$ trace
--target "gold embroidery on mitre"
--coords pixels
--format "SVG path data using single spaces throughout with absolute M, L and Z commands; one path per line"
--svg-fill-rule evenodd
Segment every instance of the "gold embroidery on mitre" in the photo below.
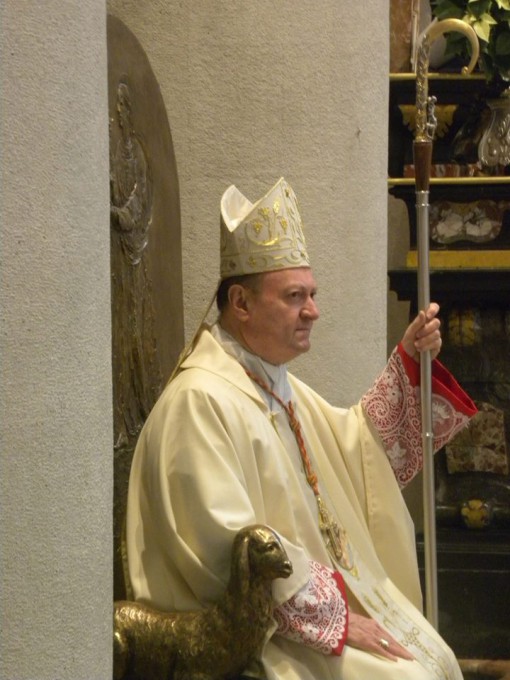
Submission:
M 304 236 L 302 221 L 299 213 L 295 193 L 282 177 L 269 192 L 255 204 L 251 204 L 234 186 L 228 188 L 222 199 L 221 212 L 221 278 L 237 275 L 249 274 L 310 265 Z

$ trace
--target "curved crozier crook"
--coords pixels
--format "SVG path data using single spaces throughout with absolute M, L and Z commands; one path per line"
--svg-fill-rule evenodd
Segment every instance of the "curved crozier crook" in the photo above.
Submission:
M 468 39 L 471 45 L 472 53 L 468 66 L 463 67 L 461 71 L 462 75 L 467 75 L 472 72 L 479 58 L 479 43 L 474 29 L 464 21 L 452 18 L 440 21 L 434 20 L 421 35 L 417 54 L 416 71 L 416 140 L 427 141 L 432 139 L 434 130 L 430 128 L 430 122 L 428 118 L 427 108 L 429 104 L 428 97 L 428 73 L 430 46 L 440 35 L 453 31 L 463 33 Z
M 451 18 L 440 21 L 435 21 L 431 23 L 425 32 L 429 39 L 430 44 L 436 40 L 441 35 L 452 31 L 463 33 L 470 43 L 472 49 L 472 53 L 470 61 L 468 65 L 463 67 L 461 71 L 462 75 L 467 75 L 471 73 L 476 65 L 479 57 L 479 43 L 478 38 L 473 28 L 467 23 L 460 19 Z

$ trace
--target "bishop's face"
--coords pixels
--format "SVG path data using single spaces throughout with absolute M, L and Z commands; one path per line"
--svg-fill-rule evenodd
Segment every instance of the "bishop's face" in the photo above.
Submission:
M 317 286 L 310 268 L 295 268 L 264 273 L 261 277 L 256 291 L 246 290 L 246 314 L 241 330 L 243 344 L 252 352 L 269 362 L 276 365 L 285 363 L 310 349 L 310 337 L 313 324 L 320 316 L 315 300 Z

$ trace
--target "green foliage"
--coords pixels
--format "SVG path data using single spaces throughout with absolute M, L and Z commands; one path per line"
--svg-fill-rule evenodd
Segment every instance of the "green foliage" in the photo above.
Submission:
M 507 84 L 510 80 L 510 0 L 430 0 L 433 13 L 439 20 L 454 18 L 460 19 L 471 25 L 479 38 L 480 46 L 480 66 L 489 81 L 503 81 Z M 469 41 L 461 34 L 454 32 L 447 34 L 446 57 L 458 56 L 468 61 L 471 51 Z

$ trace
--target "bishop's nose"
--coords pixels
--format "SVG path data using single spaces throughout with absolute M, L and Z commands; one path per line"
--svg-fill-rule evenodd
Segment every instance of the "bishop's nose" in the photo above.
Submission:
M 303 308 L 301 313 L 305 318 L 310 319 L 314 321 L 318 319 L 320 315 L 318 307 L 315 301 L 312 297 L 309 297 L 306 304 Z

